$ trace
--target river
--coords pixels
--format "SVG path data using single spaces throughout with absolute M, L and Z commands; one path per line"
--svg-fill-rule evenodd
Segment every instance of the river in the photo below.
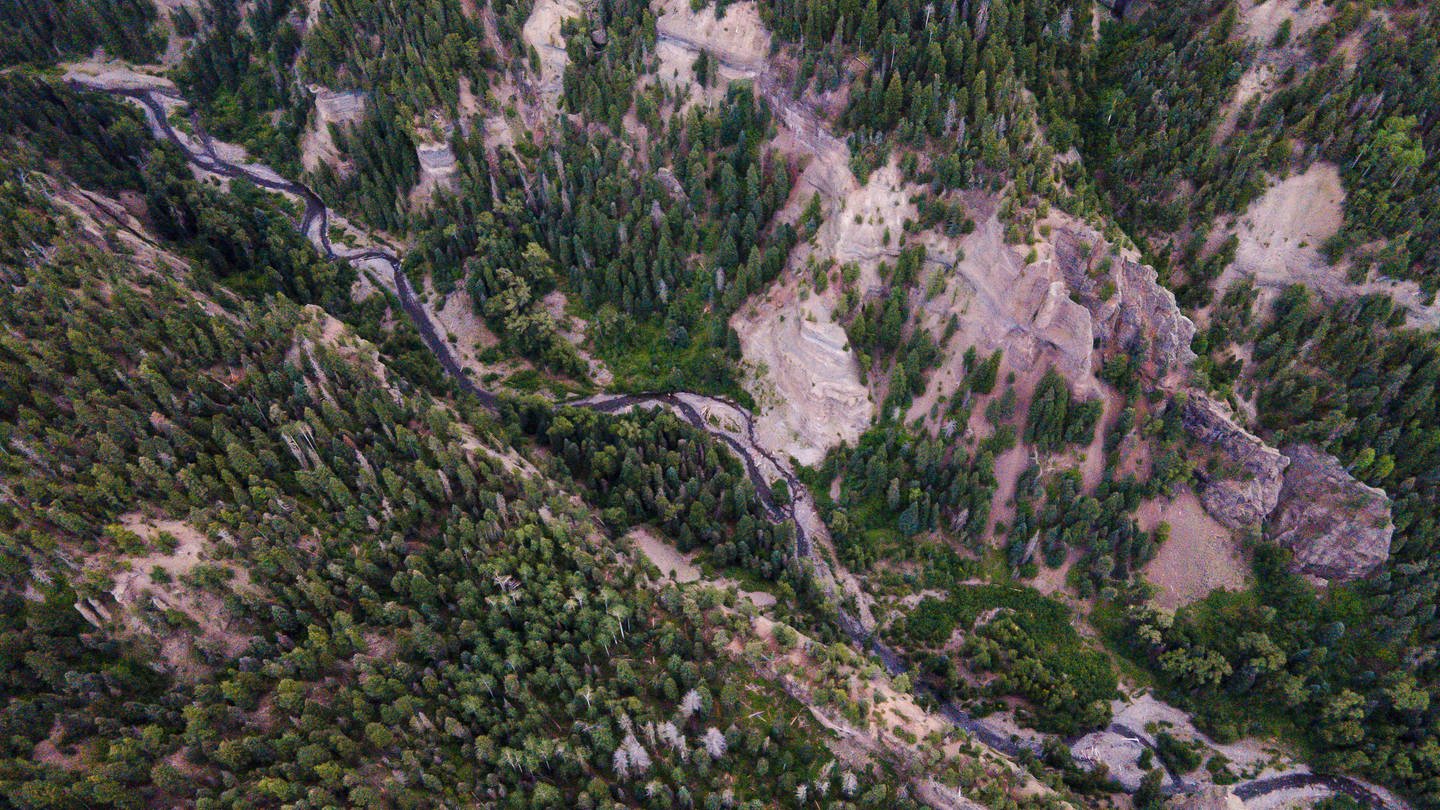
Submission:
M 68 82 L 81 89 L 103 92 L 131 99 L 143 107 L 154 135 L 179 147 L 196 167 L 222 177 L 246 179 L 260 187 L 298 197 L 305 203 L 299 228 L 326 257 L 355 263 L 380 262 L 389 268 L 397 297 L 427 346 L 459 388 L 492 411 L 498 408 L 499 398 L 469 377 L 435 326 L 402 269 L 400 257 L 383 249 L 338 250 L 329 239 L 330 210 L 312 189 L 264 167 L 226 160 L 192 113 L 191 121 L 196 138 L 182 137 L 169 122 L 164 101 L 188 104 L 178 92 L 169 88 L 124 86 L 72 76 Z M 823 530 L 808 489 L 792 471 L 755 440 L 753 415 L 737 403 L 724 398 L 685 392 L 630 394 L 599 394 L 563 404 L 613 414 L 630 408 L 663 407 L 730 448 L 744 464 L 767 514 L 773 521 L 791 523 L 795 537 L 794 557 L 820 578 L 832 598 L 838 578 L 810 535 Z M 1388 800 L 1370 786 L 1349 777 L 1296 772 L 1252 780 L 1234 786 L 1235 794 L 1247 801 L 1278 791 L 1315 788 L 1350 796 L 1378 810 L 1409 810 L 1404 804 Z M 937 701 L 939 714 L 983 744 L 1010 757 L 1041 752 L 1041 745 L 1030 739 L 1019 738 L 975 716 L 954 703 Z M 878 640 L 859 618 L 837 605 L 835 622 L 857 647 L 874 656 L 892 677 L 906 672 L 909 667 L 901 655 Z M 744 429 L 735 433 L 707 421 L 696 402 L 730 410 L 740 417 Z M 781 504 L 772 497 L 770 482 L 761 467 L 771 468 L 788 486 L 791 499 Z M 1196 787 L 1172 772 L 1167 793 L 1189 793 Z M 917 681 L 916 691 L 933 699 L 935 695 Z M 1129 735 L 1148 745 L 1142 734 Z

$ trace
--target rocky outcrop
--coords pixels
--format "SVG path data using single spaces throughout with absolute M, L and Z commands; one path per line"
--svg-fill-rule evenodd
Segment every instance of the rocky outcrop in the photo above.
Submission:
M 1056 229 L 1053 241 L 1057 265 L 1074 298 L 1090 311 L 1100 349 L 1120 351 L 1143 358 L 1145 373 L 1150 380 L 1159 381 L 1172 373 L 1186 370 L 1196 359 L 1190 347 L 1196 330 L 1194 324 L 1180 312 L 1173 293 L 1160 284 L 1155 269 L 1107 251 L 1099 234 L 1074 228 Z
M 363 119 L 366 109 L 367 95 L 361 91 L 337 91 L 311 84 L 310 88 L 315 106 L 315 115 L 310 126 L 302 136 L 302 162 L 307 170 L 314 171 L 323 163 L 344 171 L 343 161 L 331 132 L 331 125 L 343 127 L 352 125 Z
M 737 315 L 735 321 L 745 357 L 759 373 L 752 387 L 762 405 L 754 426 L 759 443 L 767 449 L 809 465 L 820 463 L 829 449 L 842 443 L 854 443 L 869 425 L 876 411 L 867 389 L 860 380 L 858 363 L 842 327 L 811 301 L 801 303 L 788 294 L 776 302 L 762 301 L 750 316 Z
M 426 204 L 433 196 L 436 191 L 452 191 L 458 186 L 459 172 L 458 160 L 448 141 L 417 143 L 416 152 L 420 170 L 419 181 L 411 193 L 412 204 Z
M 1393 529 L 1390 500 L 1384 491 L 1367 485 L 1353 478 L 1334 457 L 1310 445 L 1292 445 L 1283 449 L 1291 463 L 1285 474 L 1278 506 L 1267 522 L 1268 537 L 1293 552 L 1292 568 L 1298 572 L 1338 581 L 1350 581 L 1369 575 L 1388 559 Z
M 458 173 L 458 159 L 447 141 L 437 143 L 421 143 L 417 145 L 416 150 L 422 176 L 436 183 L 445 183 L 454 179 Z
M 1196 441 L 1217 453 L 1224 469 L 1218 473 L 1201 472 L 1200 498 L 1207 511 L 1221 523 L 1232 529 L 1256 525 L 1274 510 L 1279 499 L 1288 459 L 1235 422 L 1227 407 L 1207 396 L 1196 392 L 1189 395 L 1182 406 L 1182 419 L 1185 429 Z
M 362 91 L 336 91 L 317 86 L 312 87 L 317 115 L 326 123 L 348 124 L 357 122 L 363 117 L 365 110 L 366 94 Z
M 563 22 L 568 19 L 585 17 L 585 11 L 579 0 L 538 0 L 531 6 L 531 11 L 522 28 L 522 36 L 527 44 L 539 57 L 539 74 L 535 79 L 535 88 L 548 104 L 556 104 L 563 89 L 563 76 L 569 60 L 565 39 L 561 32 Z

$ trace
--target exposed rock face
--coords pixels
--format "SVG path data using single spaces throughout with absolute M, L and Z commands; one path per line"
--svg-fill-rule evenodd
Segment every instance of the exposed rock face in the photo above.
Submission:
M 815 301 L 798 301 L 789 287 L 781 287 L 775 299 L 760 302 L 753 318 L 737 316 L 736 321 L 745 358 L 763 371 L 764 383 L 754 388 L 763 407 L 755 422 L 756 435 L 763 446 L 806 464 L 820 463 L 828 449 L 843 442 L 855 443 L 869 424 L 876 410 L 859 378 L 859 366 L 844 331 Z
M 1293 566 L 1296 571 L 1332 580 L 1349 581 L 1368 576 L 1388 559 L 1393 529 L 1390 501 L 1385 492 L 1354 479 L 1334 457 L 1308 445 L 1292 445 L 1283 450 L 1292 462 L 1285 474 L 1278 507 L 1267 523 L 1269 537 L 1294 553 Z
M 907 418 L 924 419 L 941 399 L 956 396 L 963 378 L 958 358 L 971 346 L 982 356 L 997 350 L 1003 351 L 1003 376 L 1014 371 L 1019 391 L 1028 390 L 1048 368 L 1053 368 L 1066 379 L 1073 393 L 1085 399 L 1101 397 L 1104 390 L 1094 374 L 1096 334 L 1091 311 L 1074 299 L 1053 258 L 1046 253 L 1033 262 L 1005 239 L 1005 225 L 999 220 L 997 199 L 979 192 L 965 195 L 963 204 L 975 223 L 974 231 L 957 238 L 930 231 L 917 237 L 928 250 L 926 275 L 939 273 L 947 282 L 941 292 L 918 303 L 918 323 L 942 343 L 948 359 L 913 404 Z M 913 206 L 904 205 L 919 189 L 901 187 L 900 205 L 881 206 L 882 211 L 900 213 L 901 221 L 890 226 L 895 232 L 903 228 L 903 218 L 914 217 Z M 851 225 L 848 212 L 837 220 L 837 228 L 854 230 L 871 225 Z M 875 235 L 877 245 L 884 232 Z
M 538 53 L 540 61 L 540 69 L 536 88 L 548 104 L 556 104 L 563 89 L 563 75 L 569 60 L 564 38 L 561 33 L 562 23 L 568 19 L 585 17 L 585 12 L 579 0 L 539 0 L 533 4 L 531 13 L 521 31 L 526 43 Z
M 412 201 L 417 203 L 427 201 L 436 190 L 452 190 L 457 186 L 459 174 L 458 160 L 448 141 L 417 144 L 416 150 L 420 171 L 419 181 L 411 196 Z
M 335 91 L 313 84 L 310 89 L 313 95 L 316 115 L 311 126 L 304 134 L 302 140 L 302 162 L 307 170 L 314 171 L 323 163 L 343 169 L 342 160 L 330 130 L 332 124 L 343 127 L 360 121 L 365 115 L 367 95 L 360 91 Z
M 316 110 L 322 121 L 329 123 L 355 123 L 364 115 L 366 96 L 363 91 L 336 91 L 323 88 L 314 88 Z
M 1195 333 L 1195 325 L 1181 313 L 1172 292 L 1160 285 L 1153 268 L 1119 256 L 1110 257 L 1111 265 L 1108 273 L 1091 274 L 1109 255 L 1108 251 L 1097 250 L 1095 246 L 1103 245 L 1098 234 L 1066 228 L 1056 231 L 1053 239 L 1056 261 L 1066 283 L 1078 301 L 1090 310 L 1100 348 L 1124 351 L 1144 358 L 1146 375 L 1153 381 L 1159 381 L 1171 373 L 1187 369 L 1196 358 L 1190 347 Z M 1103 298 L 1102 290 L 1107 282 L 1114 285 L 1113 293 Z
M 417 155 L 422 175 L 436 181 L 453 178 L 458 171 L 458 165 L 456 156 L 447 142 L 425 143 L 417 144 Z
M 1286 457 L 1237 424 L 1225 406 L 1203 394 L 1194 391 L 1183 405 L 1182 419 L 1186 430 L 1200 443 L 1215 450 L 1236 474 L 1203 479 L 1200 491 L 1201 500 L 1207 511 L 1221 523 L 1233 529 L 1257 524 L 1273 511 L 1279 499 L 1282 486 L 1282 475 L 1289 462 Z

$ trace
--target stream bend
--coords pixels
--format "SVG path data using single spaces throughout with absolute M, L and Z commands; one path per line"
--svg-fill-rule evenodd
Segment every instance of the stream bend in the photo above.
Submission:
M 155 136 L 178 146 L 194 166 L 221 177 L 245 179 L 260 187 L 299 197 L 305 204 L 299 228 L 326 258 L 343 260 L 355 265 L 377 261 L 389 267 L 399 301 L 431 352 L 458 386 L 490 411 L 498 410 L 499 398 L 468 376 L 426 312 L 403 269 L 400 257 L 382 248 L 338 250 L 329 238 L 330 210 L 315 191 L 302 183 L 281 177 L 266 167 L 234 163 L 222 157 L 192 108 L 191 121 L 199 145 L 177 133 L 169 121 L 163 99 L 188 105 L 187 99 L 171 88 L 114 87 L 76 77 L 67 80 L 75 88 L 125 97 L 142 105 Z M 741 459 L 770 520 L 791 523 L 795 536 L 794 559 L 825 571 L 834 580 L 828 561 L 816 549 L 803 520 L 797 518 L 796 501 L 805 501 L 813 511 L 808 490 L 791 469 L 758 443 L 755 437 L 753 413 L 727 398 L 682 392 L 652 392 L 632 394 L 601 394 L 560 404 L 612 414 L 636 407 L 663 407 L 729 447 Z M 1255 779 L 1234 786 L 1235 795 L 1247 802 L 1278 791 L 1317 787 L 1351 797 L 1376 810 L 1409 810 L 1405 804 L 1393 802 L 1364 783 L 1344 776 L 1296 772 Z M 935 700 L 938 713 L 986 746 L 1011 757 L 1042 754 L 1043 746 L 1032 739 L 1020 738 L 969 713 L 955 703 Z M 882 643 L 858 618 L 837 605 L 835 621 L 856 646 L 876 657 L 892 677 L 908 671 L 908 665 L 896 651 Z M 743 440 L 709 423 L 691 401 L 699 399 L 728 409 L 739 415 L 744 426 Z M 777 503 L 761 467 L 762 462 L 773 468 L 786 483 L 792 498 L 787 503 Z M 1163 791 L 1170 794 L 1194 793 L 1199 787 L 1167 769 L 1170 778 Z M 1114 729 L 1154 750 L 1144 735 L 1114 725 Z M 916 684 L 917 693 L 936 699 L 936 695 L 921 682 Z

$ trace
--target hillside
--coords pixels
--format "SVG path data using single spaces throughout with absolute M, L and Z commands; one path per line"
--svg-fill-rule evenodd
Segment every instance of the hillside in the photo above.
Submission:
M 1436 256 L 1440 11 L 1403 0 L 1188 0 L 1173 4 L 1008 0 L 923 5 L 902 0 L 438 0 L 383 2 L 76 0 L 0 11 L 0 158 L 5 294 L 0 333 L 0 561 L 6 566 L 0 795 L 8 806 L 974 807 L 1440 806 L 1436 547 L 1440 540 L 1440 254 Z

